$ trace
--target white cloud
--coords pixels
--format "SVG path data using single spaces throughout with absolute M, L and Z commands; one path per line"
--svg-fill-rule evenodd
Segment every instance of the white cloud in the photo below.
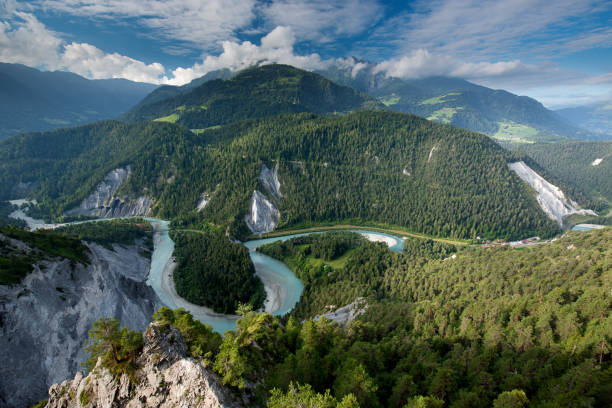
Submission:
M 46 11 L 53 11 L 81 17 L 89 17 L 112 20 L 130 18 L 135 19 L 133 23 L 156 30 L 154 34 L 168 39 L 179 40 L 192 44 L 196 48 L 204 50 L 217 48 L 220 39 L 235 39 L 235 32 L 249 26 L 255 17 L 254 8 L 256 0 L 102 0 L 38 0 L 33 3 Z
M 62 44 L 62 40 L 53 32 L 49 30 L 32 15 L 27 13 L 19 12 L 15 12 L 16 19 L 8 19 L 4 21 L 0 21 L 0 61 L 12 63 L 19 63 L 31 66 L 42 66 L 52 69 L 57 67 L 59 60 L 57 52 L 58 47 Z
M 164 67 L 158 63 L 146 64 L 140 61 L 115 53 L 107 53 L 90 44 L 80 43 L 65 43 L 58 33 L 49 30 L 31 14 L 22 12 L 14 12 L 15 18 L 0 23 L 0 61 L 12 63 L 18 63 L 50 70 L 67 70 L 92 79 L 111 78 L 123 78 L 135 81 L 157 83 L 166 81 Z
M 519 60 L 498 62 L 493 63 L 487 62 L 481 62 L 475 63 L 467 62 L 463 62 L 449 55 L 437 54 L 433 54 L 424 49 L 417 49 L 406 56 L 396 59 L 387 60 L 378 64 L 374 69 L 374 73 L 382 72 L 391 77 L 395 77 L 405 79 L 421 78 L 433 76 L 446 76 L 459 77 L 468 79 L 481 78 L 486 78 L 522 74 L 527 73 L 532 71 L 537 68 L 523 64 Z
M 104 52 L 96 47 L 89 44 L 81 43 L 72 43 L 65 46 L 61 59 L 61 66 L 65 67 L 73 72 L 91 79 L 118 78 L 124 78 L 139 82 L 158 83 L 165 80 L 163 76 L 165 72 L 164 66 L 159 63 L 146 64 L 140 61 L 115 53 L 110 54 Z
M 287 27 L 277 27 L 261 39 L 260 46 L 247 41 L 241 43 L 233 41 L 222 42 L 223 50 L 219 55 L 204 55 L 201 61 L 190 67 L 178 67 L 169 76 L 162 64 L 155 62 L 149 64 L 117 53 L 108 53 L 90 44 L 73 42 L 65 43 L 58 34 L 49 30 L 30 13 L 16 12 L 17 18 L 7 22 L 0 22 L 0 61 L 16 63 L 52 70 L 67 70 L 91 79 L 116 78 L 123 78 L 135 81 L 162 84 L 182 85 L 213 70 L 224 68 L 236 70 L 258 64 L 277 63 L 287 64 L 310 70 L 323 67 L 331 62 L 322 60 L 318 54 L 298 55 L 294 53 L 295 37 L 291 29 Z
M 278 63 L 291 65 L 309 70 L 325 67 L 331 61 L 323 61 L 318 54 L 312 54 L 301 56 L 294 53 L 295 36 L 289 27 L 277 27 L 268 34 L 262 37 L 260 47 L 247 41 L 241 43 L 226 41 L 222 43 L 223 51 L 219 56 L 206 55 L 201 63 L 197 63 L 189 68 L 178 68 L 172 72 L 172 79 L 167 83 L 179 85 L 186 83 L 211 71 L 224 68 L 228 68 L 232 70 L 237 70 L 258 64 Z
M 272 26 L 286 26 L 291 28 L 299 38 L 324 42 L 329 42 L 338 37 L 349 36 L 361 33 L 378 22 L 383 17 L 383 8 L 377 1 L 359 0 L 277 0 L 260 9 L 267 23 Z

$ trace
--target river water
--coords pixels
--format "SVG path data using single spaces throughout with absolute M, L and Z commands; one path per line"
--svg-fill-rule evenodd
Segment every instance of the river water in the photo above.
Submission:
M 235 328 L 235 323 L 239 316 L 219 314 L 208 308 L 193 304 L 178 296 L 175 289 L 172 275 L 175 267 L 175 263 L 172 255 L 174 251 L 174 243 L 169 234 L 169 221 L 152 218 L 145 218 L 154 227 L 154 249 L 151 260 L 151 267 L 147 282 L 154 290 L 162 303 L 172 309 L 181 307 L 189 311 L 196 318 L 202 322 L 211 325 L 214 330 L 221 333 Z M 266 244 L 320 232 L 287 235 L 278 237 L 248 241 L 243 244 L 248 248 L 250 257 L 254 265 L 257 275 L 263 282 L 267 297 L 264 306 L 264 310 L 269 313 L 280 316 L 290 312 L 299 300 L 304 288 L 302 283 L 285 264 L 281 262 L 256 251 L 257 247 Z M 391 250 L 401 252 L 403 248 L 403 238 L 384 233 L 366 230 L 352 230 L 372 241 L 385 242 Z M 47 224 L 40 220 L 36 220 L 27 216 L 23 211 L 19 210 L 11 214 L 11 217 L 25 220 L 31 230 L 45 228 L 54 228 L 68 224 Z M 19 205 L 24 204 L 25 200 L 14 200 L 15 204 Z M 76 223 L 99 221 L 111 219 L 96 220 L 75 222 Z
M 147 218 L 152 224 L 155 230 L 154 241 L 154 250 L 151 263 L 151 271 L 147 282 L 155 291 L 163 303 L 170 308 L 182 307 L 189 311 L 198 319 L 204 323 L 210 324 L 215 331 L 222 333 L 228 330 L 234 329 L 238 316 L 219 314 L 210 309 L 187 302 L 176 293 L 173 282 L 172 273 L 175 266 L 172 256 L 174 244 L 168 233 L 168 222 L 155 219 Z M 264 310 L 269 313 L 280 316 L 290 312 L 299 300 L 304 288 L 302 283 L 284 263 L 256 251 L 256 248 L 262 245 L 279 241 L 285 241 L 295 237 L 307 235 L 309 233 L 302 233 L 270 238 L 248 241 L 243 244 L 248 248 L 250 257 L 254 265 L 257 275 L 263 282 L 267 297 L 264 306 Z M 401 252 L 403 248 L 403 239 L 395 236 L 378 232 L 363 230 L 354 230 L 372 240 L 386 242 L 390 249 Z

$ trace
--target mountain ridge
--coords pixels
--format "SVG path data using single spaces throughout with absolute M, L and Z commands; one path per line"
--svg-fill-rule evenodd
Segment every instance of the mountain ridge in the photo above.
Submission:
M 114 117 L 126 111 L 154 89 L 156 85 L 134 82 L 123 79 L 90 80 L 73 73 L 60 71 L 42 71 L 19 64 L 0 63 L 0 139 L 24 132 L 51 130 L 55 128 L 81 124 Z

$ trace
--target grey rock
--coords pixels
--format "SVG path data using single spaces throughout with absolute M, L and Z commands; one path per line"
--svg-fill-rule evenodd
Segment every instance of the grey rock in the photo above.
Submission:
M 127 180 L 131 172 L 129 165 L 124 168 L 118 168 L 108 173 L 104 180 L 97 185 L 95 191 L 82 201 L 79 206 L 67 211 L 65 214 L 70 216 L 81 215 L 93 217 L 105 218 L 139 216 L 143 216 L 148 214 L 153 204 L 153 198 L 142 196 L 133 199 L 128 197 L 117 197 L 116 193 L 120 186 Z
M 222 386 L 216 375 L 206 368 L 202 361 L 189 357 L 185 343 L 180 331 L 173 327 L 152 323 L 143 335 L 144 345 L 143 350 L 137 362 L 136 383 L 132 383 L 125 374 L 115 379 L 101 364 L 101 360 L 87 377 L 78 372 L 73 380 L 53 385 L 49 390 L 48 408 L 82 407 L 81 400 L 88 400 L 87 407 L 185 407 L 210 408 L 217 407 L 238 408 L 244 406 L 236 396 Z
M 245 221 L 249 229 L 255 234 L 260 234 L 272 231 L 278 224 L 280 217 L 280 213 L 273 203 L 266 198 L 261 192 L 255 190 L 251 196 L 250 211 L 245 217 Z
M 87 265 L 71 265 L 70 261 L 63 259 L 40 262 L 21 284 L 12 286 L 0 286 L 0 407 L 24 407 L 43 399 L 50 385 L 72 376 L 87 357 L 84 350 L 89 331 L 94 321 L 101 317 L 113 317 L 118 319 L 122 325 L 138 330 L 143 330 L 151 320 L 151 316 L 161 305 L 155 293 L 145 282 L 150 266 L 150 261 L 140 255 L 138 246 L 126 247 L 116 246 L 111 250 L 89 243 L 91 264 Z
M 349 304 L 343 307 L 339 308 L 332 312 L 321 315 L 315 317 L 314 320 L 317 321 L 323 317 L 329 320 L 334 321 L 338 323 L 342 326 L 346 326 L 346 324 L 352 321 L 357 317 L 362 314 L 367 310 L 367 304 L 364 298 L 357 298 L 356 300 Z
M 277 162 L 273 170 L 271 170 L 264 164 L 262 164 L 262 169 L 259 178 L 267 192 L 277 199 L 283 196 L 280 190 L 281 185 L 278 176 L 279 164 Z

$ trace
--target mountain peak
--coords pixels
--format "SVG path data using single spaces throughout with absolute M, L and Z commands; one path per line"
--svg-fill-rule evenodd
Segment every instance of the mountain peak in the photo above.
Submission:
M 178 93 L 165 87 L 151 94 L 126 116 L 131 120 L 151 120 L 175 122 L 193 129 L 203 129 L 251 118 L 257 118 L 286 113 L 297 113 L 306 112 L 322 114 L 351 111 L 370 107 L 382 107 L 375 99 L 351 88 L 336 84 L 318 74 L 281 64 L 269 64 L 245 69 L 228 79 L 218 78 L 205 82 L 194 88 L 182 89 Z

